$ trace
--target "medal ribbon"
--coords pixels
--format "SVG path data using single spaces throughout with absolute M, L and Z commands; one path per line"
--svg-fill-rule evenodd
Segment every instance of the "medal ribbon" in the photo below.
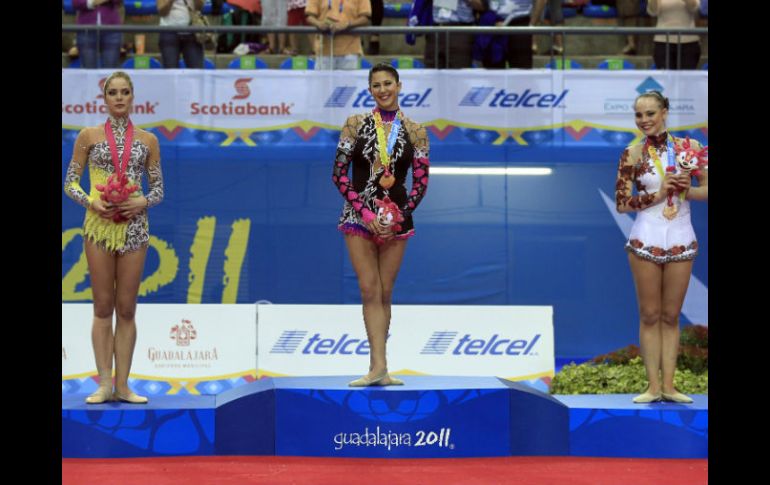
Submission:
M 664 178 L 667 172 L 675 172 L 676 168 L 676 162 L 672 136 L 668 133 L 667 142 L 667 168 L 665 172 L 663 169 L 662 164 L 656 148 L 649 143 L 649 138 L 646 140 L 647 150 L 653 160 L 656 167 L 662 178 Z M 680 191 L 679 196 L 680 201 L 684 201 L 686 194 Z M 673 205 L 672 197 L 670 193 L 668 196 L 668 204 L 669 206 Z
M 130 155 L 133 136 L 133 124 L 129 118 L 128 122 L 122 155 L 122 160 L 118 155 L 115 136 L 111 126 L 110 118 L 105 123 L 105 135 L 108 142 L 114 167 L 116 176 L 120 179 L 127 169 L 128 162 Z
M 385 140 L 384 129 L 382 119 L 379 111 L 375 111 L 374 114 L 375 124 L 380 156 L 380 161 L 385 169 L 386 173 L 390 173 L 390 161 L 389 153 L 392 153 L 397 139 L 401 124 L 401 112 L 399 109 L 391 126 L 391 128 L 386 144 Z

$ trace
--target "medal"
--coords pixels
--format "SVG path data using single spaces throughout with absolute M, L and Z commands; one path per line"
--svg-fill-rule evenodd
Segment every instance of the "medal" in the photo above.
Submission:
M 663 169 L 661 161 L 656 148 L 649 143 L 649 138 L 645 143 L 649 155 L 653 160 L 657 169 L 660 174 L 661 178 L 665 178 L 667 172 L 676 173 L 676 165 L 673 144 L 673 137 L 668 133 L 667 140 L 667 170 Z M 679 192 L 677 197 L 674 197 L 677 191 L 669 191 L 666 204 L 663 209 L 663 216 L 668 220 L 673 220 L 678 213 L 679 205 L 685 198 L 685 192 Z M 679 199 L 674 202 L 674 198 Z
M 678 208 L 677 205 L 671 204 L 673 205 L 666 205 L 663 210 L 663 215 L 666 219 L 671 220 L 673 220 L 676 216 L 678 212 Z
M 379 183 L 384 189 L 388 189 L 392 187 L 395 182 L 395 178 L 386 167 L 385 171 L 381 177 Z
M 387 190 L 395 184 L 395 178 L 390 169 L 391 161 L 389 154 L 395 146 L 401 123 L 401 113 L 399 109 L 392 124 L 390 132 L 386 143 L 382 119 L 379 111 L 375 109 L 374 114 L 375 125 L 379 151 L 380 164 L 384 167 L 384 171 L 379 181 L 380 186 Z

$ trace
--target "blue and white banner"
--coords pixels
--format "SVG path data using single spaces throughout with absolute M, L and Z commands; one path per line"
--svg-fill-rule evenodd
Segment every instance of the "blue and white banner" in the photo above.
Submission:
M 513 380 L 530 380 L 554 375 L 553 309 L 549 306 L 491 306 L 393 305 L 388 345 L 388 364 L 390 371 L 405 374 L 469 376 L 496 376 Z M 357 375 L 365 372 L 369 364 L 369 349 L 360 305 L 258 305 L 258 370 L 260 375 L 291 376 Z
M 632 104 L 637 94 L 654 89 L 662 91 L 671 101 L 670 126 L 706 125 L 708 118 L 708 71 L 637 71 L 557 70 L 539 69 L 523 71 L 451 70 L 420 70 L 401 71 L 400 106 L 415 120 L 442 128 L 448 124 L 470 128 L 515 129 L 550 127 L 577 122 L 623 129 L 634 129 Z M 134 122 L 139 125 L 181 126 L 200 129 L 252 131 L 283 128 L 287 126 L 341 126 L 351 113 L 371 110 L 376 105 L 368 90 L 368 71 L 200 70 L 138 70 L 130 72 L 135 89 Z M 64 127 L 75 128 L 98 124 L 107 116 L 101 89 L 109 71 L 62 69 L 62 123 Z

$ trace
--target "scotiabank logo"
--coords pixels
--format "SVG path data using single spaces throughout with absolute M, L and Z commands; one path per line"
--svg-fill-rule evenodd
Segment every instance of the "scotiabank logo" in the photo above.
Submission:
M 238 105 L 231 102 L 212 105 L 208 105 L 195 102 L 191 104 L 191 115 L 212 115 L 235 116 L 254 116 L 258 115 L 267 116 L 290 116 L 293 104 L 280 103 L 275 105 L 255 105 L 249 102 L 244 105 Z
M 232 99 L 244 99 L 248 98 L 251 94 L 248 83 L 253 79 L 251 78 L 240 78 L 235 81 L 234 86 L 237 93 Z
M 191 115 L 246 116 L 290 116 L 294 104 L 289 104 L 282 102 L 280 104 L 266 105 L 256 105 L 249 102 L 245 104 L 238 104 L 231 102 L 216 104 L 204 104 L 196 102 L 191 104 Z M 236 94 L 230 99 L 235 100 L 243 100 L 249 98 L 251 95 L 249 84 L 253 78 L 239 78 L 234 83 L 234 87 Z
M 69 114 L 105 114 L 109 113 L 107 107 L 104 103 L 103 89 L 106 78 L 103 78 L 98 81 L 99 90 L 93 101 L 87 101 L 80 103 L 62 104 L 62 113 Z M 147 101 L 143 102 L 139 102 L 135 99 L 132 107 L 131 114 L 139 114 L 156 115 L 156 109 L 160 103 Z

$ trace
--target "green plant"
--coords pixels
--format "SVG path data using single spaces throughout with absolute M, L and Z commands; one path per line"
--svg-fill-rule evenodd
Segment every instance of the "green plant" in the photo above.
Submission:
M 644 366 L 641 357 L 632 358 L 626 365 L 595 364 L 591 362 L 584 363 L 579 365 L 572 363 L 564 367 L 551 381 L 550 392 L 554 394 L 635 394 L 643 392 L 647 385 L 647 380 Z M 681 392 L 688 394 L 708 394 L 708 371 L 697 373 L 687 369 L 677 371 L 674 378 L 675 387 Z
M 611 365 L 622 365 L 626 364 L 633 359 L 640 356 L 640 350 L 638 346 L 634 345 L 630 345 L 612 352 L 595 357 L 592 361 L 597 364 L 605 363 Z
M 677 371 L 689 370 L 696 373 L 701 373 L 708 370 L 708 349 L 692 345 L 680 345 L 679 354 L 677 358 Z
M 647 380 L 645 370 L 638 345 L 631 345 L 596 357 L 590 361 L 579 365 L 572 363 L 562 368 L 551 381 L 550 390 L 551 394 L 614 394 L 641 393 L 647 388 Z M 680 334 L 680 345 L 674 384 L 679 391 L 685 393 L 703 394 L 708 392 L 708 327 L 700 325 L 688 325 L 683 328 Z
M 688 325 L 683 328 L 680 334 L 680 345 L 685 346 L 693 346 L 701 348 L 708 348 L 708 327 L 701 325 Z
M 688 325 L 683 328 L 680 334 L 680 343 L 679 352 L 677 360 L 677 369 L 681 371 L 687 369 L 700 373 L 708 369 L 708 327 L 700 325 Z M 640 356 L 640 350 L 638 346 L 634 345 L 628 346 L 596 357 L 591 361 L 597 364 L 620 365 L 627 365 L 631 360 Z

